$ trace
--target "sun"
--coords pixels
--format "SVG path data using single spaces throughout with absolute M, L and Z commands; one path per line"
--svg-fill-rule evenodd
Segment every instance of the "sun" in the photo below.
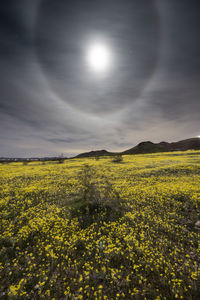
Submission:
M 101 43 L 97 43 L 90 46 L 87 53 L 87 61 L 89 65 L 92 70 L 98 73 L 100 73 L 104 72 L 108 70 L 110 66 L 111 58 L 110 52 L 107 46 Z

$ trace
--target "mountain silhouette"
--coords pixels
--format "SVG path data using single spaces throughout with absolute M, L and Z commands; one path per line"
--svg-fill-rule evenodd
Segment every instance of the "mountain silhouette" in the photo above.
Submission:
M 82 153 L 76 156 L 76 158 L 92 157 L 109 156 L 113 156 L 118 154 L 125 155 L 135 154 L 156 153 L 162 152 L 177 151 L 196 150 L 200 150 L 200 138 L 196 137 L 197 138 L 191 138 L 172 143 L 166 142 L 154 143 L 150 141 L 147 141 L 141 142 L 137 145 L 129 149 L 122 152 L 110 152 L 106 150 L 98 150 Z

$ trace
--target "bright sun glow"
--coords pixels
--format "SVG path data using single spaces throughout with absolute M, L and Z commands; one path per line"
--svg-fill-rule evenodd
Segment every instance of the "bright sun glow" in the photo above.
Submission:
M 110 64 L 110 53 L 108 49 L 105 45 L 101 44 L 94 44 L 89 48 L 87 56 L 87 60 L 90 66 L 94 71 L 99 72 L 103 72 L 107 70 L 109 68 Z

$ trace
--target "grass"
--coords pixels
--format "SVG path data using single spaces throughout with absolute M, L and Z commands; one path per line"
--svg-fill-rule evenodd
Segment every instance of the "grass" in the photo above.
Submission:
M 194 225 L 200 218 L 200 176 L 199 151 L 182 152 L 127 156 L 123 156 L 123 163 L 116 164 L 111 157 L 68 160 L 61 164 L 54 162 L 41 163 L 33 162 L 25 166 L 21 163 L 0 164 L 0 212 L 1 216 L 0 243 L 0 298 L 5 299 L 169 299 L 199 299 L 200 273 L 199 264 L 200 246 L 199 242 L 200 230 Z

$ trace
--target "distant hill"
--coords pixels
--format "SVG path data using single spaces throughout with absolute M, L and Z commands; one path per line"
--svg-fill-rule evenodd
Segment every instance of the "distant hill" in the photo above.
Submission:
M 80 158 L 93 157 L 106 156 L 110 156 L 115 154 L 116 153 L 109 152 L 106 150 L 95 150 L 97 151 L 93 151 L 82 153 L 76 156 L 76 158 Z
M 200 138 L 192 138 L 184 140 L 183 140 L 173 143 L 169 144 L 171 145 L 171 149 L 174 150 L 189 150 L 191 149 L 196 150 L 200 149 Z
M 131 148 L 122 152 L 117 152 L 117 153 L 106 151 L 108 150 L 99 150 L 82 153 L 76 156 L 76 158 L 93 157 L 108 156 L 112 156 L 118 154 L 124 155 L 133 154 L 138 154 L 153 153 L 162 152 L 177 151 L 196 150 L 200 150 L 200 138 L 191 138 L 189 139 L 183 140 L 176 142 L 169 143 L 167 142 L 154 143 L 150 141 L 145 141 L 140 143 L 134 147 Z
M 124 154 L 141 154 L 146 153 L 163 152 L 170 151 L 170 148 L 169 143 L 164 142 L 158 143 L 157 144 L 149 141 L 145 141 L 147 142 L 142 142 L 137 145 L 134 147 L 127 150 L 121 153 Z

